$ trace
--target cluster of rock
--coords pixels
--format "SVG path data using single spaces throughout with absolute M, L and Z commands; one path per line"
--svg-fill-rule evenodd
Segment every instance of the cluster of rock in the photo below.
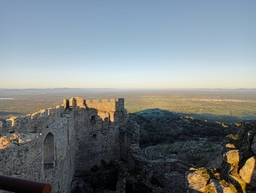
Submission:
M 224 192 L 226 193 L 243 192 L 251 193 L 256 191 L 256 134 L 256 122 L 245 123 L 243 130 L 239 135 L 235 136 L 230 136 L 230 143 L 227 143 L 224 149 L 223 153 L 223 157 L 215 160 L 215 167 L 206 167 L 197 169 L 193 168 L 188 172 L 186 173 L 187 185 L 188 192 L 211 192 L 215 193 Z M 214 161 L 213 161 L 211 166 L 214 166 Z

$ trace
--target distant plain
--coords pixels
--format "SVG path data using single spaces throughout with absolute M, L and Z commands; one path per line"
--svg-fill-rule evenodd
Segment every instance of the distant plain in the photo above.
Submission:
M 40 110 L 61 105 L 63 99 L 68 99 L 74 96 L 80 96 L 86 99 L 119 98 L 125 98 L 125 107 L 129 113 L 134 113 L 143 111 L 149 109 L 158 109 L 167 110 L 171 112 L 192 115 L 195 117 L 204 119 L 221 120 L 225 119 L 227 122 L 232 121 L 256 119 L 256 89 L 183 89 L 171 90 L 133 90 L 111 89 L 74 89 L 62 88 L 60 89 L 0 89 L 0 119 L 6 119 L 15 116 L 30 114 Z

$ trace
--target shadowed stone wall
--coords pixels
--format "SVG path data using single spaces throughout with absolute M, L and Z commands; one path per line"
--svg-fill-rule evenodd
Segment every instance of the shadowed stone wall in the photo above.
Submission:
M 83 100 L 80 98 L 76 98 L 77 102 L 76 104 L 81 106 L 83 108 L 77 108 L 75 112 L 75 120 L 76 138 L 78 149 L 76 159 L 76 171 L 82 171 L 89 170 L 95 166 L 100 167 L 103 160 L 108 163 L 111 160 L 120 159 L 120 148 L 119 139 L 120 127 L 126 124 L 128 117 L 126 110 L 125 111 L 124 106 L 116 108 L 118 101 L 111 99 L 110 101 L 102 99 L 102 101 L 95 100 L 89 103 L 88 101 L 82 102 Z

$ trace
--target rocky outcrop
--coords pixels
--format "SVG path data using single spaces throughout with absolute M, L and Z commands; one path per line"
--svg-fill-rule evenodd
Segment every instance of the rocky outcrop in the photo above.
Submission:
M 205 192 L 207 189 L 207 184 L 210 178 L 210 176 L 205 168 L 198 168 L 200 169 L 195 169 L 195 170 L 188 173 L 187 175 L 188 189 L 200 191 L 198 192 Z
M 238 164 L 240 160 L 239 151 L 237 150 L 230 150 L 225 153 L 226 158 L 226 162 L 230 164 Z
M 243 166 L 239 171 L 239 174 L 244 182 L 251 185 L 251 186 L 256 187 L 256 167 L 255 169 L 256 163 L 256 157 L 254 156 L 253 156 L 248 159 L 247 160 Z
M 232 140 L 225 146 L 223 154 L 224 160 L 222 163 L 222 165 L 216 168 L 201 168 L 190 171 L 186 174 L 187 188 L 190 192 L 198 191 L 201 192 L 214 192 L 218 193 L 222 192 L 229 193 L 238 192 L 249 193 L 256 192 L 256 158 L 255 154 L 256 146 L 256 136 L 254 135 L 256 132 L 256 121 L 252 121 L 244 125 L 242 132 L 237 136 L 229 136 Z

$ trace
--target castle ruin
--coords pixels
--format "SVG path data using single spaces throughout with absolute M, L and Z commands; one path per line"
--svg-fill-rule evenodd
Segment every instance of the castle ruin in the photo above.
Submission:
M 52 186 L 52 192 L 70 192 L 72 180 L 76 171 L 80 172 L 87 171 L 96 166 L 100 168 L 103 162 L 108 163 L 112 160 L 123 160 L 132 164 L 131 150 L 129 149 L 132 144 L 130 138 L 131 132 L 135 132 L 137 136 L 139 132 L 133 131 L 136 127 L 129 122 L 129 118 L 127 112 L 124 107 L 124 98 L 114 99 L 91 100 L 84 100 L 79 97 L 75 97 L 68 100 L 63 100 L 63 104 L 59 106 L 24 116 L 16 117 L 12 117 L 5 122 L 0 124 L 0 135 L 0 174 L 31 180 L 50 183 Z

